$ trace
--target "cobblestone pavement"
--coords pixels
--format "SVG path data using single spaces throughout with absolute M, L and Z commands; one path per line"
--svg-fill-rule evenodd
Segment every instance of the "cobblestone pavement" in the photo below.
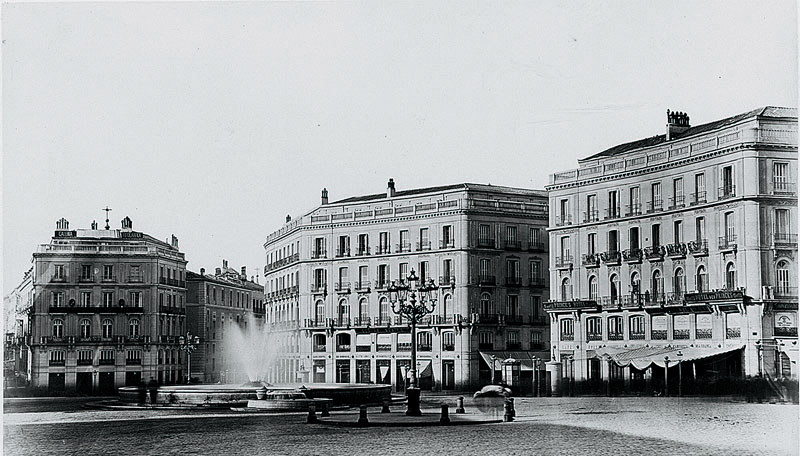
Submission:
M 516 422 L 509 423 L 452 427 L 400 428 L 348 428 L 306 424 L 304 413 L 285 414 L 239 413 L 228 411 L 143 410 L 91 410 L 80 408 L 80 401 L 45 400 L 38 403 L 6 402 L 4 412 L 4 455 L 133 454 L 314 454 L 325 455 L 434 453 L 472 455 L 541 454 L 618 455 L 646 453 L 687 455 L 798 454 L 798 407 L 793 405 L 755 404 L 684 398 L 585 398 L 516 398 Z M 426 396 L 422 404 L 434 410 L 441 402 L 450 404 L 451 414 L 455 408 L 455 396 Z M 503 416 L 500 411 L 482 413 L 470 398 L 465 403 L 468 414 L 487 417 Z M 392 409 L 401 414 L 401 406 Z M 378 414 L 379 407 L 369 412 Z

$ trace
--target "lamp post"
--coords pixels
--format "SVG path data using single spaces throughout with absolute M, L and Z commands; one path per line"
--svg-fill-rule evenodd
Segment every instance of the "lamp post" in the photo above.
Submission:
M 187 385 L 190 381 L 191 377 L 191 353 L 195 351 L 198 347 L 200 343 L 200 339 L 199 336 L 192 336 L 188 331 L 186 336 L 179 336 L 179 346 L 181 350 L 186 352 L 187 364 Z
M 569 371 L 570 373 L 569 378 L 569 396 L 572 397 L 574 396 L 574 356 L 569 354 L 568 358 L 570 366 L 570 370 Z
M 416 325 L 421 319 L 434 311 L 437 297 L 434 293 L 438 288 L 432 279 L 418 284 L 419 279 L 412 268 L 407 278 L 407 282 L 398 284 L 394 280 L 388 288 L 389 299 L 392 304 L 393 313 L 407 318 L 411 325 L 412 350 L 411 354 L 410 385 L 406 391 L 408 400 L 408 408 L 405 415 L 416 416 L 421 415 L 419 404 L 420 391 L 418 387 L 416 365 L 416 352 L 417 348 L 416 331 Z
M 678 393 L 679 397 L 682 397 L 682 357 L 683 355 L 681 351 L 678 351 L 677 355 L 678 359 L 678 373 L 679 377 L 678 382 Z
M 669 397 L 668 380 L 668 369 L 670 360 L 668 355 L 664 357 L 665 363 L 665 372 L 664 376 L 665 382 L 665 397 Z
M 612 357 L 606 353 L 605 358 L 607 362 L 607 369 L 606 396 L 609 397 L 611 396 L 611 375 Z
M 496 384 L 495 377 L 495 375 L 496 355 L 492 355 L 490 356 L 491 360 L 491 384 Z
M 540 365 L 541 359 L 535 356 L 533 357 L 534 367 L 534 385 L 535 383 L 534 392 L 536 397 L 541 397 L 541 384 Z

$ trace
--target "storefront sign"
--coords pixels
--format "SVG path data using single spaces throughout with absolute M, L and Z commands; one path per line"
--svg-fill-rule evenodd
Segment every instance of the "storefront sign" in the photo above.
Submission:
M 587 309 L 596 310 L 598 306 L 597 305 L 596 301 L 588 300 L 583 301 L 579 300 L 574 301 L 549 301 L 543 304 L 546 310 L 570 310 Z
M 668 326 L 668 323 L 667 316 L 654 316 L 652 320 L 652 329 L 655 330 L 661 330 L 666 331 Z
M 672 318 L 674 318 L 674 330 L 689 330 L 689 315 L 676 315 Z
M 739 290 L 721 290 L 719 291 L 715 291 L 695 293 L 685 293 L 684 298 L 685 302 L 689 303 L 723 301 L 730 301 L 743 300 L 744 296 L 743 291 Z

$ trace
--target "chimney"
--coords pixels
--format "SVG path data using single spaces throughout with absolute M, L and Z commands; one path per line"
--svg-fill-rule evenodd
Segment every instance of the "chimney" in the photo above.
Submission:
M 62 217 L 61 219 L 56 222 L 56 229 L 59 230 L 68 230 L 69 228 L 69 221 Z
M 244 280 L 248 279 L 247 278 L 246 273 L 246 266 L 242 266 L 241 269 L 241 275 Z
M 327 205 L 329 200 L 328 197 L 328 192 L 326 188 L 324 188 L 322 189 L 321 198 L 321 204 L 323 205 Z
M 292 219 L 290 215 L 288 214 L 287 213 L 286 219 L 286 223 L 290 222 Z
M 395 184 L 393 178 L 390 178 L 387 185 L 387 198 L 390 198 L 395 196 Z
M 221 276 L 221 268 L 217 267 L 215 271 L 215 275 L 217 276 Z
M 223 269 L 228 269 L 228 263 L 226 259 L 223 259 L 222 261 L 222 265 Z
M 96 221 L 93 221 L 91 224 L 91 229 L 96 231 L 98 226 Z
M 121 222 L 121 226 L 123 230 L 127 229 L 128 230 L 132 229 L 132 221 L 127 215 Z
M 676 135 L 678 135 L 684 132 L 690 128 L 689 118 L 688 114 L 681 112 L 667 110 L 667 126 L 666 137 L 667 141 L 674 139 Z
M 204 276 L 205 272 L 205 269 L 204 268 L 200 268 L 200 275 L 203 276 Z

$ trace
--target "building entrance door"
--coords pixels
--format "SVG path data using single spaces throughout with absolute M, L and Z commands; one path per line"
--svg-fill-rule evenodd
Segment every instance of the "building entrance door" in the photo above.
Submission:
M 56 391 L 60 392 L 65 390 L 65 373 L 50 373 L 49 378 L 48 387 L 50 391 Z
M 128 386 L 136 386 L 140 384 L 141 382 L 141 372 L 139 371 L 135 371 L 131 372 L 126 372 L 126 378 L 125 385 Z
M 92 394 L 92 374 L 89 372 L 80 372 L 76 374 L 76 392 L 80 394 Z
M 442 363 L 442 390 L 452 390 L 455 388 L 454 377 L 454 361 L 450 360 L 443 360 Z
M 99 372 L 99 379 L 98 390 L 101 395 L 112 395 L 116 393 L 115 384 L 114 372 Z

